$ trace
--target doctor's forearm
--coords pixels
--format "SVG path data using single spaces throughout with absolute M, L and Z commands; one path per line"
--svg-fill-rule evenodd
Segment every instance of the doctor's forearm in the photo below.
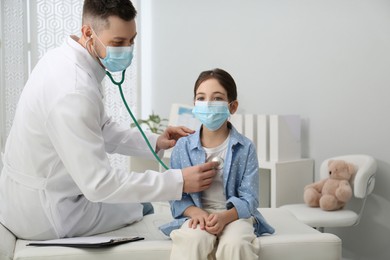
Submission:
M 108 153 L 118 153 L 123 155 L 132 156 L 140 156 L 152 159 L 154 157 L 141 133 L 135 128 L 129 128 L 119 124 L 108 119 L 107 121 L 102 129 L 103 139 L 104 137 L 105 148 Z M 145 132 L 145 134 L 148 139 L 148 141 L 154 150 L 157 146 L 157 139 L 159 135 L 148 132 Z M 161 156 L 160 152 L 158 156 Z

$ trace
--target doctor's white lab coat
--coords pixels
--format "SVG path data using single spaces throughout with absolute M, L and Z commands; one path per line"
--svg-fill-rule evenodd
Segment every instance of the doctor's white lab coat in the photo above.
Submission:
M 77 236 L 84 236 L 112 230 L 141 219 L 143 206 L 139 202 L 172 200 L 181 198 L 183 183 L 181 170 L 169 170 L 164 173 L 149 171 L 143 173 L 127 172 L 111 167 L 106 153 L 116 153 L 139 156 L 152 156 L 138 130 L 119 126 L 106 115 L 102 101 L 101 82 L 106 73 L 97 62 L 84 48 L 75 41 L 75 37 L 69 37 L 62 46 L 47 53 L 35 67 L 21 95 L 11 130 L 7 140 L 3 161 L 4 165 L 0 178 L 0 222 L 13 232 L 18 237 L 28 239 L 47 239 Z M 157 135 L 149 135 L 151 145 L 155 147 Z

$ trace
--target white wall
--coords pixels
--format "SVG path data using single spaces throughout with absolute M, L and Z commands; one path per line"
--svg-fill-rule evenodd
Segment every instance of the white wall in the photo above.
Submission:
M 389 237 L 390 236 L 390 118 L 388 114 L 390 108 L 390 1 L 382 0 L 201 0 L 194 1 L 174 0 L 155 1 L 143 0 L 139 10 L 144 17 L 151 14 L 142 14 L 143 5 L 152 13 L 147 26 L 141 27 L 140 36 L 150 44 L 141 51 L 149 56 L 142 68 L 151 78 L 141 86 L 153 94 L 142 97 L 144 102 L 151 104 L 148 109 L 168 118 L 171 103 L 191 103 L 194 82 L 201 71 L 217 67 L 227 69 L 237 81 L 240 106 L 240 112 L 274 114 L 299 114 L 304 118 L 303 135 L 303 156 L 314 158 L 317 171 L 321 161 L 328 157 L 351 153 L 365 153 L 373 155 L 379 163 L 376 186 L 373 196 L 369 198 L 366 211 L 360 225 L 356 227 L 332 230 L 343 239 L 344 253 L 354 259 L 390 259 Z

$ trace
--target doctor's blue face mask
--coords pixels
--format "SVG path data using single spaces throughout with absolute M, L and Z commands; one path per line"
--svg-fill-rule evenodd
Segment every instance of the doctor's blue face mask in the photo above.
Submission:
M 195 106 L 192 111 L 195 117 L 199 119 L 204 126 L 211 131 L 217 131 L 229 117 L 230 113 L 228 106 L 229 104 L 225 101 L 196 101 Z
M 131 63 L 133 58 L 133 54 L 134 44 L 130 46 L 123 46 L 117 47 L 109 46 L 105 46 L 95 32 L 95 34 L 97 38 L 100 42 L 106 49 L 106 57 L 101 59 L 94 48 L 95 53 L 98 57 L 101 62 L 106 69 L 112 72 L 119 72 L 124 70 L 128 67 L 129 67 Z

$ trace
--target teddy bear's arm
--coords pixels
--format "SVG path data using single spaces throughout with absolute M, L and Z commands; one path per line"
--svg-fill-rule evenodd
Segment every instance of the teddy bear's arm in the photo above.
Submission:
M 310 188 L 314 188 L 317 192 L 321 193 L 322 189 L 322 188 L 324 185 L 326 181 L 326 179 L 324 179 L 319 181 L 306 185 L 304 189 L 305 190 Z
M 343 202 L 346 202 L 350 200 L 352 196 L 352 189 L 348 181 L 344 180 L 341 180 L 338 187 L 336 190 L 335 195 L 337 199 Z

